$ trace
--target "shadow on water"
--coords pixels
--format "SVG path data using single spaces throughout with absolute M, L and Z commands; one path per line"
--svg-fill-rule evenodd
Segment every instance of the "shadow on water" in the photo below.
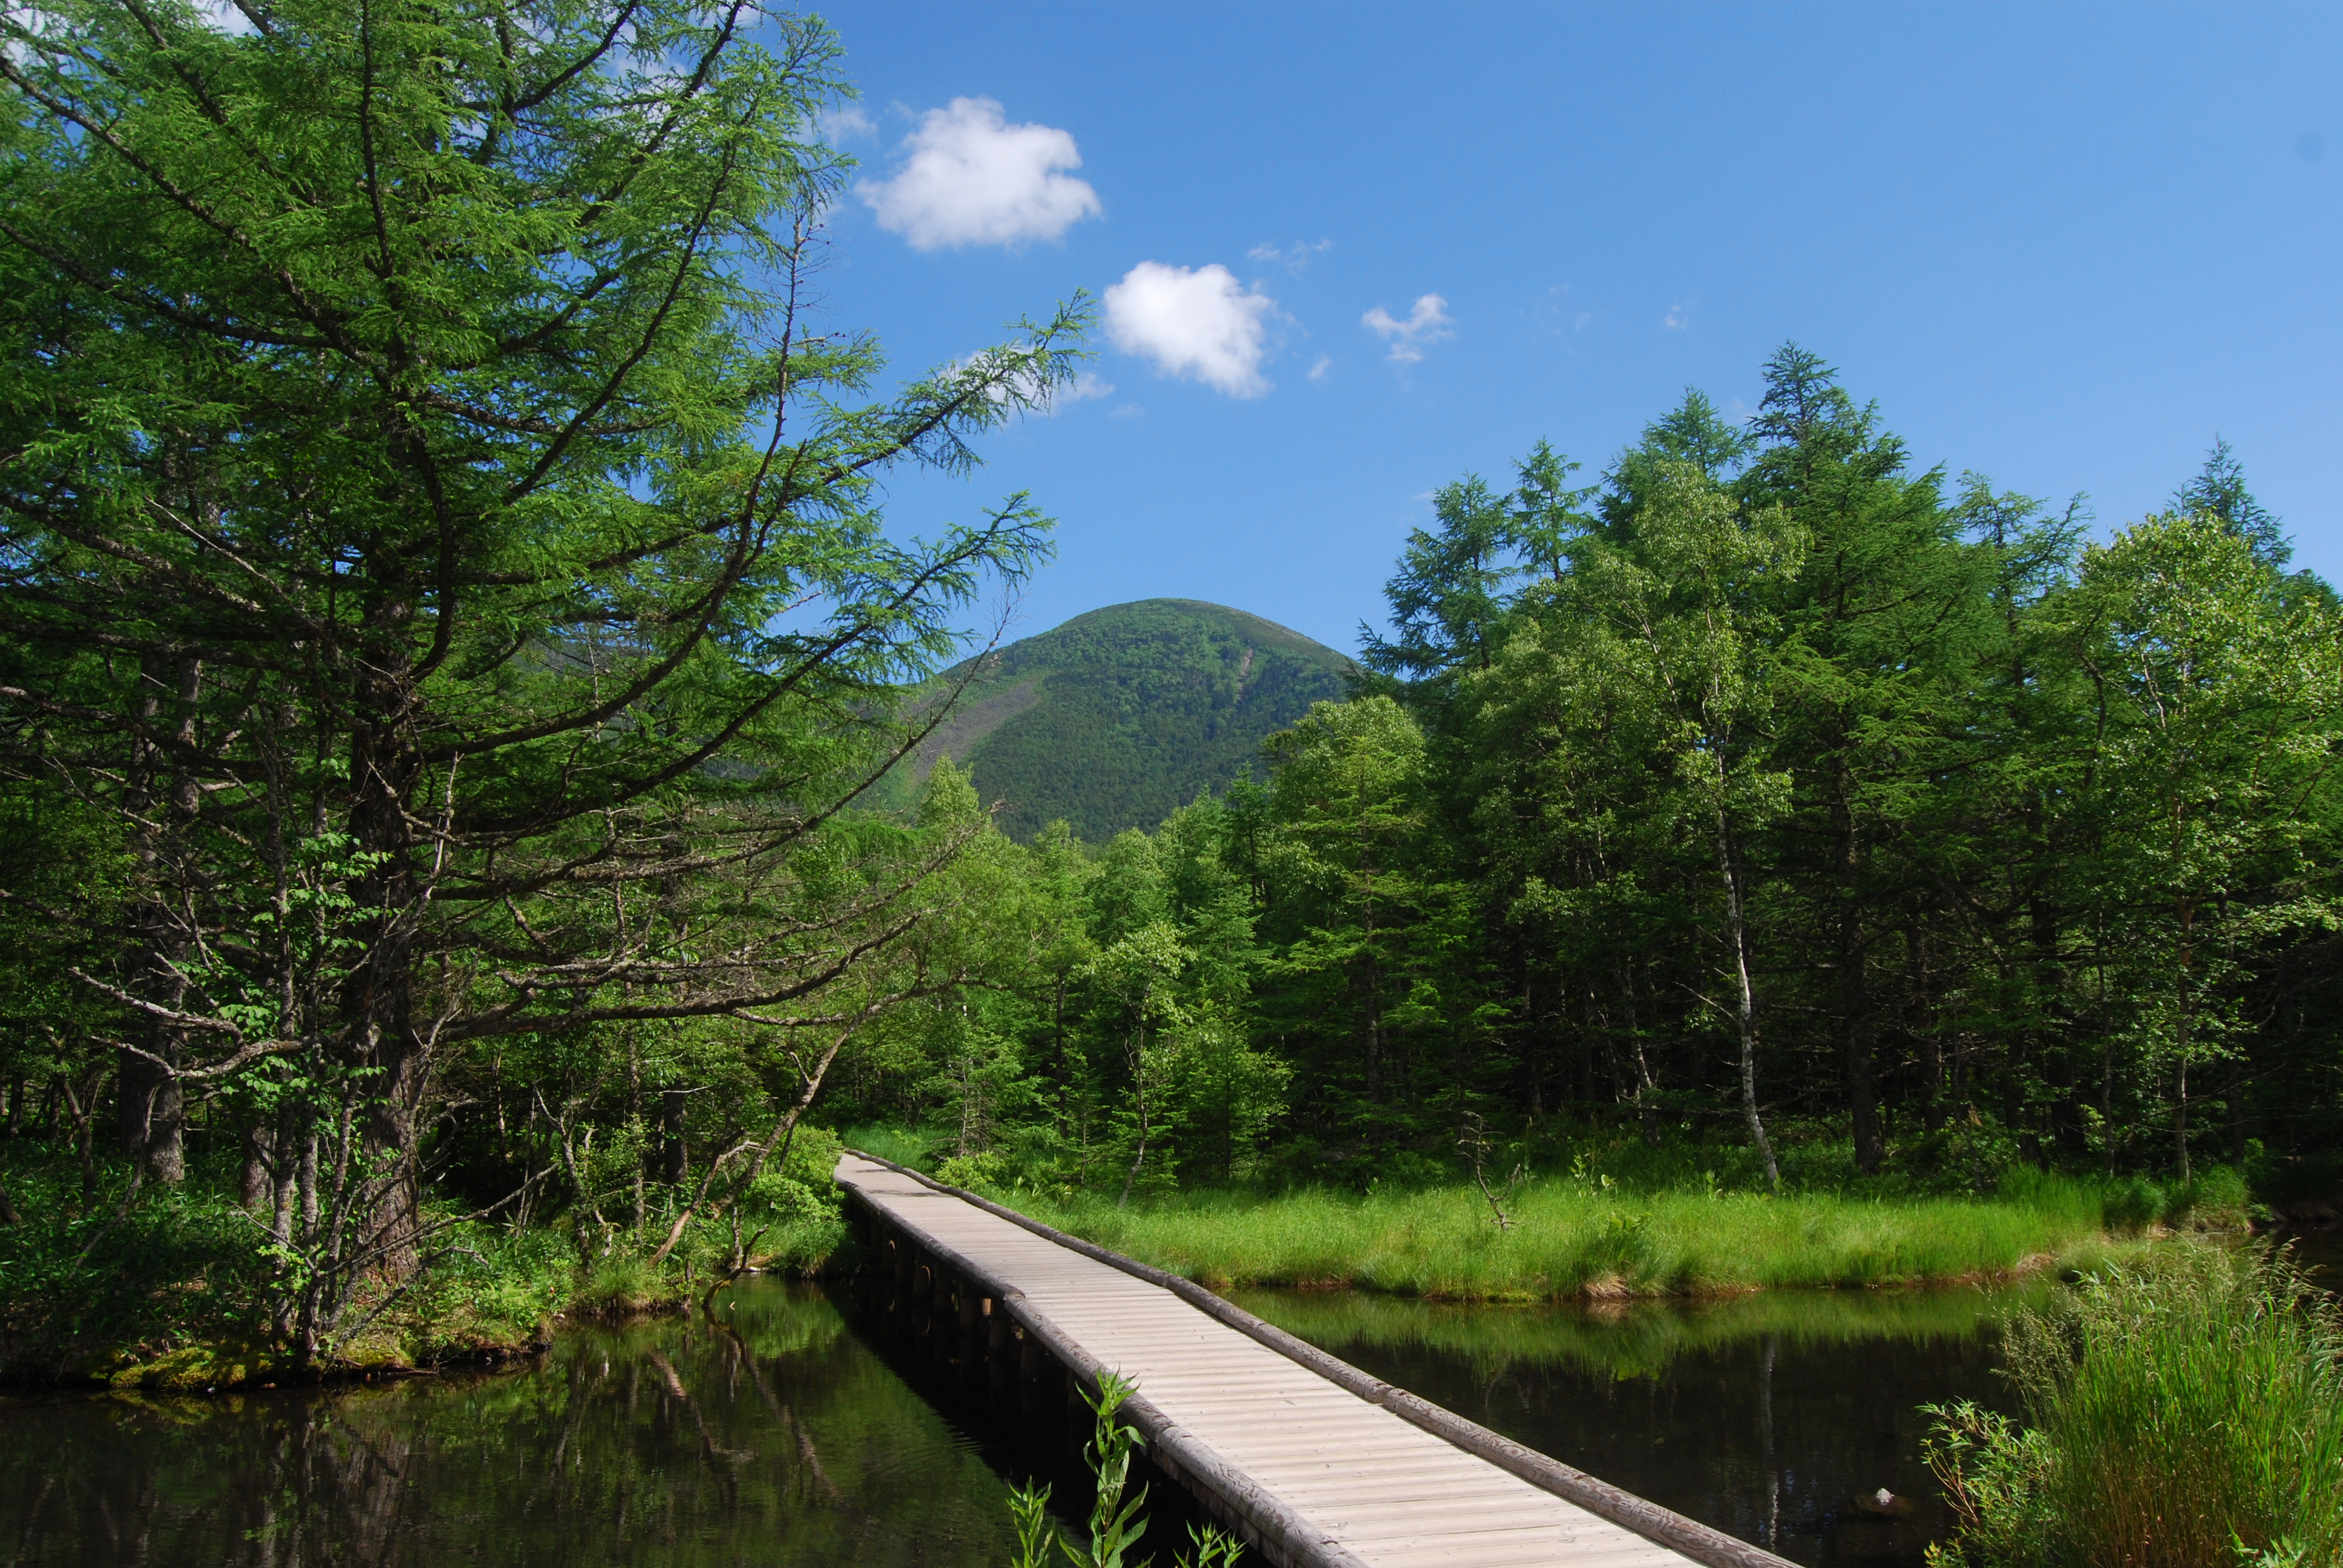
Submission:
M 1008 1562 L 1011 1549 L 1003 1457 L 922 1397 L 820 1289 L 756 1281 L 719 1299 L 718 1319 L 566 1332 L 536 1366 L 508 1373 L 185 1401 L 84 1396 L 8 1402 L 0 1417 L 0 1563 L 206 1565 L 441 1564 L 457 1562 L 521 1565 L 910 1564 L 973 1568 Z
M 1951 1523 L 1920 1457 L 1921 1404 L 1966 1397 L 2004 1411 L 2012 1407 L 1998 1376 L 1998 1323 L 2012 1307 L 2047 1292 L 2041 1286 L 1916 1292 L 1776 1292 L 1713 1302 L 1538 1307 L 1458 1306 L 1346 1292 L 1245 1291 L 1232 1295 L 1241 1305 L 1334 1354 L 1543 1452 L 1700 1521 L 1808 1564 L 1915 1564 Z

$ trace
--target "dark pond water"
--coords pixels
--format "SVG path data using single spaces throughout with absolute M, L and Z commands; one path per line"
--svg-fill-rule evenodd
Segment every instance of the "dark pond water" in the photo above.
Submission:
M 2290 1242 L 2296 1260 L 2313 1270 L 2312 1278 L 2329 1291 L 2343 1292 L 2343 1227 L 2330 1226 L 2321 1230 L 2299 1233 L 2284 1238 Z
M 538 1365 L 498 1375 L 412 1380 L 385 1386 L 184 1401 L 87 1397 L 14 1402 L 0 1410 L 0 1564 L 249 1565 L 253 1568 L 468 1563 L 578 1568 L 606 1564 L 972 1565 L 1006 1563 L 1012 1547 L 1001 1472 L 1016 1462 L 936 1409 L 818 1290 L 760 1281 L 733 1292 L 717 1324 L 675 1321 L 565 1333 Z
M 498 1374 L 201 1400 L 75 1396 L 0 1403 L 0 1565 L 110 1563 L 398 1568 L 454 1563 L 587 1568 L 606 1564 L 1000 1565 L 1010 1560 L 1007 1486 L 1033 1473 L 1053 1481 L 1061 1502 L 1087 1505 L 1062 1413 L 965 1385 L 853 1319 L 842 1293 L 757 1281 L 722 1298 L 719 1320 L 567 1332 L 539 1363 Z M 1563 1460 L 1807 1563 L 1915 1563 L 1940 1519 L 1928 1501 L 1911 1518 L 1880 1514 L 1856 1502 L 1884 1486 L 1898 1496 L 1934 1497 L 1917 1463 L 1918 1402 L 1965 1396 L 1996 1401 L 1992 1327 L 2007 1296 L 1959 1291 L 1924 1295 L 1785 1293 L 1694 1308 L 1574 1309 L 1453 1308 L 1331 1292 L 1247 1292 L 1244 1304 L 1328 1349 Z M 1159 1562 L 1185 1515 L 1159 1485 Z
M 2011 1308 L 2047 1288 L 1884 1292 L 1777 1292 L 1714 1302 L 1524 1308 L 1451 1306 L 1340 1292 L 1251 1292 L 1236 1297 L 1248 1309 L 1368 1371 L 1571 1465 L 1805 1564 L 1915 1564 L 1951 1524 L 1920 1455 L 1924 1404 L 1966 1398 L 2006 1412 L 2012 1405 L 1996 1373 L 1999 1322 Z

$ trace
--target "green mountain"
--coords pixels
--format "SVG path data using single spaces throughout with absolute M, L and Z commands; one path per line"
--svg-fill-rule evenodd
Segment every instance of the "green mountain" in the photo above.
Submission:
M 1061 818 L 1083 839 L 1100 841 L 1128 827 L 1151 827 L 1202 790 L 1222 789 L 1259 758 L 1262 739 L 1302 716 L 1313 701 L 1341 699 L 1353 661 L 1304 636 L 1242 611 L 1193 600 L 1150 599 L 1095 610 L 947 671 L 933 686 L 939 692 L 974 673 L 956 709 L 914 754 L 891 796 L 908 801 L 941 756 L 971 769 L 980 799 L 1000 802 L 1001 828 L 1021 839 Z

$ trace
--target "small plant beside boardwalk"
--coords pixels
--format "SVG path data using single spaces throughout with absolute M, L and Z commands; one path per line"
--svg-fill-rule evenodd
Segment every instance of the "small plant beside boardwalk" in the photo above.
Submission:
M 1048 1516 L 1050 1487 L 1027 1485 L 1012 1491 L 1009 1503 L 1021 1544 L 1012 1568 L 1051 1568 L 1053 1545 L 1074 1568 L 1145 1568 L 1147 1558 L 1131 1556 L 1146 1533 L 1146 1487 L 1126 1499 L 1131 1465 L 1142 1442 L 1141 1433 L 1121 1420 L 1121 1410 L 1137 1386 L 1111 1370 L 1101 1374 L 1096 1391 L 1080 1390 L 1094 1418 L 1094 1435 L 1084 1448 L 1084 1459 L 1094 1478 L 1094 1498 L 1083 1548 L 1064 1540 Z M 1190 1525 L 1191 1552 L 1177 1555 L 1174 1568 L 1234 1568 L 1243 1553 L 1240 1541 L 1215 1527 Z
M 1932 1568 L 2308 1568 L 2343 1562 L 2343 1310 L 2281 1254 L 2191 1244 L 2160 1249 L 2131 1264 L 2100 1270 L 2056 1306 L 2016 1316 L 2006 1332 L 2010 1372 L 2025 1402 L 2022 1424 L 1966 1403 L 1931 1411 L 1936 1425 L 1926 1453 L 1964 1523 L 1955 1542 L 1931 1550 Z

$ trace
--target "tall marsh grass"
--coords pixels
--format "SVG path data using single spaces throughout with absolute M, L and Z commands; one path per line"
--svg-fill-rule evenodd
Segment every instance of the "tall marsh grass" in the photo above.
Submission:
M 1912 1344 L 1967 1341 L 1995 1332 L 2010 1312 L 2044 1302 L 2061 1287 L 2045 1276 L 2016 1283 L 1912 1292 L 1775 1291 L 1693 1299 L 1666 1298 L 1492 1307 L 1354 1291 L 1232 1290 L 1230 1299 L 1244 1309 L 1332 1353 L 1346 1356 L 1365 1346 L 1388 1356 L 1427 1351 L 1470 1364 L 1483 1379 L 1501 1375 L 1507 1368 L 1562 1366 L 1604 1380 L 1659 1379 L 1681 1357 L 1718 1352 L 1768 1338 L 1787 1345 L 1851 1345 L 1883 1340 Z
M 2343 1563 L 2343 1310 L 2282 1256 L 2205 1244 L 2179 1244 L 2087 1279 L 2062 1308 L 2017 1313 L 2006 1331 L 2010 1372 L 2024 1400 L 2025 1425 L 1964 1404 L 1939 1411 L 1927 1454 L 1964 1523 L 1956 1541 L 1931 1555 L 1944 1568 L 2197 1568 L 2239 1563 L 2275 1568 Z
M 1310 1189 L 1276 1195 L 1213 1191 L 1167 1196 L 1123 1210 L 1101 1198 L 1054 1199 L 1028 1190 L 1001 1196 L 1037 1219 L 1216 1288 L 1247 1284 L 1342 1285 L 1451 1300 L 1492 1301 L 1722 1292 L 1765 1287 L 1881 1286 L 1992 1278 L 2053 1262 L 2095 1261 L 2106 1247 L 2102 1194 L 2094 1184 L 2026 1171 L 2013 1173 L 1995 1198 L 1866 1198 L 1822 1193 L 1778 1197 L 1744 1192 L 1634 1192 L 1564 1180 L 1540 1180 L 1516 1194 L 1508 1207 L 1509 1228 L 1499 1229 L 1486 1201 L 1471 1186 L 1353 1194 Z

